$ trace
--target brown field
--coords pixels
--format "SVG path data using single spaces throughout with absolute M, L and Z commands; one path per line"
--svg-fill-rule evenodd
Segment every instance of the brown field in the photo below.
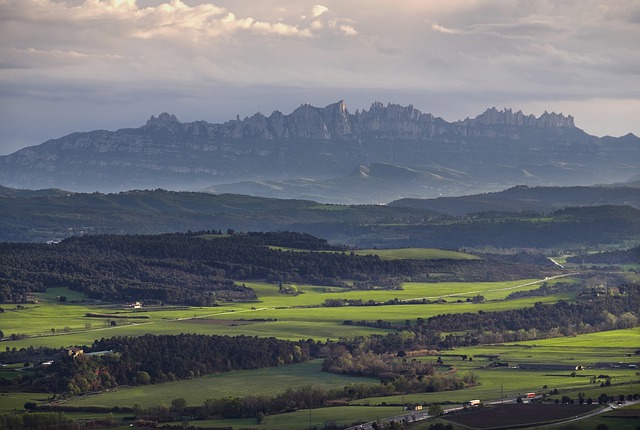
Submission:
M 452 415 L 446 419 L 469 428 L 482 429 L 511 428 L 528 424 L 535 424 L 548 423 L 573 418 L 588 413 L 599 407 L 599 405 L 542 404 L 533 404 L 515 404 L 488 406 Z

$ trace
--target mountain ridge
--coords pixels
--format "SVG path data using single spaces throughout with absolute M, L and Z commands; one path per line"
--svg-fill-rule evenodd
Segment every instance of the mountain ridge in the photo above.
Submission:
M 619 138 L 591 136 L 575 126 L 573 116 L 546 112 L 538 117 L 507 109 L 490 108 L 476 117 L 452 122 L 420 111 L 411 105 L 373 103 L 369 109 L 350 113 L 344 100 L 319 108 L 305 103 L 287 115 L 275 110 L 268 117 L 260 113 L 222 123 L 209 123 L 205 121 L 180 122 L 176 116 L 168 113 L 152 116 L 143 126 L 112 131 L 100 130 L 74 133 L 0 157 L 0 184 L 17 188 L 57 188 L 86 192 L 114 192 L 126 190 L 163 188 L 173 190 L 198 191 L 217 185 L 251 181 L 283 181 L 295 179 L 328 180 L 347 177 L 361 166 L 384 164 L 425 173 L 425 182 L 403 197 L 429 197 L 495 190 L 521 184 L 556 186 L 624 182 L 640 172 L 640 139 L 632 135 Z M 371 193 L 371 202 L 380 202 L 379 189 L 356 187 L 359 199 Z M 440 175 L 447 183 L 434 183 L 432 174 Z M 322 201 L 331 201 L 331 194 L 319 195 Z M 403 178 L 399 176 L 394 187 L 401 189 Z

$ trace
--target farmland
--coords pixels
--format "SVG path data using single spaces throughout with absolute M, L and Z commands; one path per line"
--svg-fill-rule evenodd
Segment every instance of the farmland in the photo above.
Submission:
M 267 395 L 276 392 L 284 392 L 287 388 L 318 385 L 328 388 L 342 387 L 351 383 L 374 383 L 378 381 L 372 378 L 359 378 L 330 374 L 321 371 L 321 363 L 318 359 L 311 362 L 269 369 L 262 369 L 213 375 L 192 379 L 140 387 L 128 387 L 90 396 L 79 397 L 71 400 L 69 404 L 79 406 L 85 405 L 120 406 L 138 404 L 143 407 L 147 407 L 169 401 L 178 397 L 184 398 L 189 405 L 197 405 L 202 403 L 204 399 L 232 396 Z M 246 383 L 251 380 L 251 384 Z
M 274 336 L 287 339 L 322 339 L 354 336 L 387 332 L 385 330 L 343 325 L 344 320 L 383 320 L 402 324 L 408 319 L 424 318 L 447 313 L 474 312 L 485 309 L 502 310 L 531 306 L 536 302 L 552 303 L 560 299 L 571 299 L 569 294 L 511 300 L 503 300 L 512 291 L 525 291 L 537 288 L 545 281 L 526 279 L 505 282 L 451 283 L 403 283 L 403 290 L 349 291 L 334 287 L 306 285 L 297 285 L 298 295 L 280 295 L 276 284 L 248 282 L 244 284 L 257 292 L 257 302 L 224 304 L 216 307 L 160 308 L 132 310 L 85 303 L 60 303 L 53 298 L 64 296 L 81 298 L 78 293 L 65 289 L 51 289 L 46 295 L 38 296 L 39 303 L 8 308 L 0 316 L 0 323 L 6 335 L 15 334 L 30 336 L 24 339 L 4 341 L 8 347 L 81 345 L 90 344 L 95 338 L 113 336 L 134 336 L 146 333 L 165 334 L 179 334 L 183 332 L 213 334 Z M 321 306 L 326 300 L 335 298 L 371 300 L 379 302 L 429 299 L 437 303 L 357 307 L 327 308 Z M 116 317 L 131 316 L 138 317 L 144 315 L 149 319 L 118 319 L 115 326 L 110 325 L 115 318 L 87 318 L 86 313 L 112 314 Z M 482 294 L 487 300 L 483 303 L 470 303 L 466 300 Z
M 212 308 L 195 308 L 141 312 L 110 310 L 135 315 L 148 314 L 150 320 L 111 327 L 97 321 L 87 327 L 85 313 L 98 310 L 105 312 L 109 310 L 84 303 L 58 303 L 57 296 L 74 293 L 61 289 L 39 297 L 39 303 L 14 312 L 23 318 L 22 330 L 33 329 L 32 337 L 15 341 L 6 341 L 7 345 L 48 345 L 89 344 L 96 336 L 137 335 L 145 333 L 172 334 L 187 332 L 238 334 L 255 334 L 285 338 L 305 338 L 309 333 L 320 339 L 381 333 L 386 331 L 364 327 L 345 326 L 342 321 L 349 318 L 387 318 L 401 323 L 411 316 L 418 317 L 456 312 L 476 312 L 483 309 L 504 309 L 531 306 L 534 298 L 504 300 L 514 290 L 530 290 L 538 287 L 542 281 L 528 280 L 493 283 L 445 283 L 439 284 L 405 283 L 402 290 L 357 292 L 312 285 L 299 285 L 300 294 L 296 296 L 278 294 L 275 286 L 268 283 L 246 283 L 258 293 L 259 303 L 238 303 Z M 561 394 L 576 397 L 578 392 L 595 399 L 601 394 L 604 378 L 590 379 L 606 373 L 617 392 L 635 392 L 640 390 L 637 375 L 628 369 L 591 369 L 599 361 L 621 362 L 632 361 L 638 346 L 633 343 L 638 337 L 640 330 L 636 328 L 570 337 L 464 348 L 439 353 L 443 370 L 455 368 L 458 374 L 474 374 L 480 385 L 459 391 L 367 398 L 354 401 L 354 405 L 364 407 L 359 414 L 366 420 L 386 416 L 390 411 L 384 405 L 448 403 L 463 403 L 470 398 L 489 399 L 514 398 L 524 392 L 533 391 L 550 396 L 556 388 Z M 345 377 L 320 372 L 318 361 L 280 368 L 237 372 L 140 387 L 123 388 L 70 400 L 69 405 L 129 406 L 136 404 L 145 407 L 169 402 L 173 398 L 184 398 L 189 405 L 197 405 L 207 398 L 279 392 L 297 386 L 339 387 L 353 383 L 374 384 L 376 379 Z M 380 301 L 426 297 L 431 300 L 444 299 L 449 301 L 424 305 L 401 304 L 360 308 L 317 308 L 327 297 L 374 297 Z M 301 416 L 309 419 L 305 412 L 269 417 L 261 428 L 296 428 Z M 558 363 L 586 366 L 574 376 L 570 370 L 552 370 L 534 367 Z M 77 331 L 56 330 L 55 336 L 42 330 L 43 322 L 45 327 L 54 326 L 60 321 L 77 326 Z M 313 420 L 339 416 L 338 409 L 313 411 Z M 490 299 L 482 303 L 470 303 L 465 300 L 481 293 Z M 571 299 L 570 295 L 536 298 L 537 302 Z M 436 355 L 417 356 L 420 361 L 436 362 Z M 222 420 L 219 425 L 243 425 L 244 421 Z M 347 408 L 344 418 L 348 423 L 355 409 Z M 507 367 L 492 367 L 495 362 L 508 363 Z M 462 356 L 471 356 L 474 360 L 461 360 Z M 27 323 L 36 319 L 40 322 L 31 326 Z M 17 400 L 12 407 L 19 407 L 21 400 Z M 9 309 L 0 318 L 11 315 Z M 520 364 L 529 365 L 524 368 L 516 368 Z M 534 387 L 526 381 L 536 381 Z M 37 400 L 38 395 L 26 396 Z
M 156 237 L 92 237 L 41 249 L 21 250 L 23 257 L 9 255 L 27 299 L 4 305 L 0 317 L 6 359 L 15 360 L 1 372 L 8 386 L 46 390 L 49 396 L 25 393 L 20 397 L 7 397 L 7 410 L 20 408 L 20 402 L 41 405 L 49 398 L 75 411 L 97 406 L 131 410 L 138 418 L 165 421 L 188 417 L 199 422 L 240 427 L 255 424 L 260 412 L 261 428 L 298 428 L 302 424 L 349 423 L 395 415 L 405 405 L 463 404 L 471 399 L 510 401 L 529 391 L 551 402 L 579 398 L 597 402 L 602 395 L 633 395 L 639 391 L 638 365 L 637 286 L 622 286 L 604 294 L 592 273 L 544 264 L 540 269 L 527 263 L 486 260 L 460 253 L 425 249 L 338 251 L 313 237 L 287 234 L 205 235 L 216 240 L 201 240 L 202 235 L 168 235 L 168 244 Z M 75 357 L 59 348 L 81 346 L 86 354 Z M 58 287 L 41 288 L 43 278 Z

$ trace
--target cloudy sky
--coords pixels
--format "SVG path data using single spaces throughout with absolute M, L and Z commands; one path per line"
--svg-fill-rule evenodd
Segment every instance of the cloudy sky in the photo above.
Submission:
M 577 126 L 594 135 L 640 134 L 640 0 L 229 0 L 0 0 L 0 155 L 76 131 L 138 127 L 151 116 L 168 111 L 183 121 L 203 120 L 216 122 L 278 110 L 286 114 L 305 102 L 319 107 L 344 99 L 350 112 L 369 107 L 373 101 L 410 105 L 450 121 L 475 116 L 489 107 L 508 107 L 538 116 L 546 110 L 574 115 Z

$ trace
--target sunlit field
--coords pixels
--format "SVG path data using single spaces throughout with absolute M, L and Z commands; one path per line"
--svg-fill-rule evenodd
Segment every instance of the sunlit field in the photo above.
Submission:
M 345 320 L 358 321 L 363 320 L 370 321 L 383 320 L 398 324 L 447 313 L 476 312 L 480 310 L 498 311 L 532 306 L 536 302 L 553 303 L 561 299 L 572 300 L 571 294 L 542 297 L 531 297 L 512 300 L 504 300 L 512 291 L 524 291 L 538 288 L 541 283 L 552 281 L 526 279 L 517 281 L 470 283 L 405 283 L 402 290 L 348 291 L 333 287 L 297 285 L 298 295 L 278 294 L 278 285 L 263 283 L 245 283 L 256 291 L 259 301 L 249 303 L 226 303 L 216 307 L 170 307 L 134 310 L 110 306 L 70 302 L 81 299 L 74 291 L 59 289 L 42 296 L 37 295 L 38 303 L 7 307 L 0 315 L 0 323 L 6 337 L 12 334 L 28 336 L 22 339 L 4 341 L 8 347 L 89 345 L 98 338 L 117 336 L 136 336 L 148 333 L 161 334 L 174 334 L 187 333 L 270 336 L 293 340 L 313 338 L 320 340 L 387 332 L 380 329 L 343 324 Z M 394 305 L 369 306 L 321 307 L 326 299 L 372 300 L 378 303 L 398 302 Z M 97 318 L 85 316 L 90 313 L 112 314 L 114 318 Z M 480 294 L 486 299 L 485 303 L 473 303 L 472 299 Z M 56 298 L 61 295 L 69 296 L 68 303 L 59 303 Z M 401 304 L 410 301 L 421 304 Z
M 249 395 L 271 395 L 282 392 L 288 389 L 304 386 L 321 385 L 326 388 L 340 388 L 351 383 L 374 383 L 379 382 L 374 378 L 361 378 L 332 374 L 321 371 L 321 360 L 315 360 L 310 362 L 272 368 L 242 371 L 213 375 L 209 375 L 193 379 L 142 386 L 120 388 L 96 395 L 74 398 L 68 402 L 73 405 L 89 405 L 118 406 L 138 404 L 142 407 L 146 407 L 163 403 L 170 404 L 171 400 L 177 398 L 184 398 L 189 405 L 201 405 L 207 398 L 220 398 L 230 396 L 241 397 Z

